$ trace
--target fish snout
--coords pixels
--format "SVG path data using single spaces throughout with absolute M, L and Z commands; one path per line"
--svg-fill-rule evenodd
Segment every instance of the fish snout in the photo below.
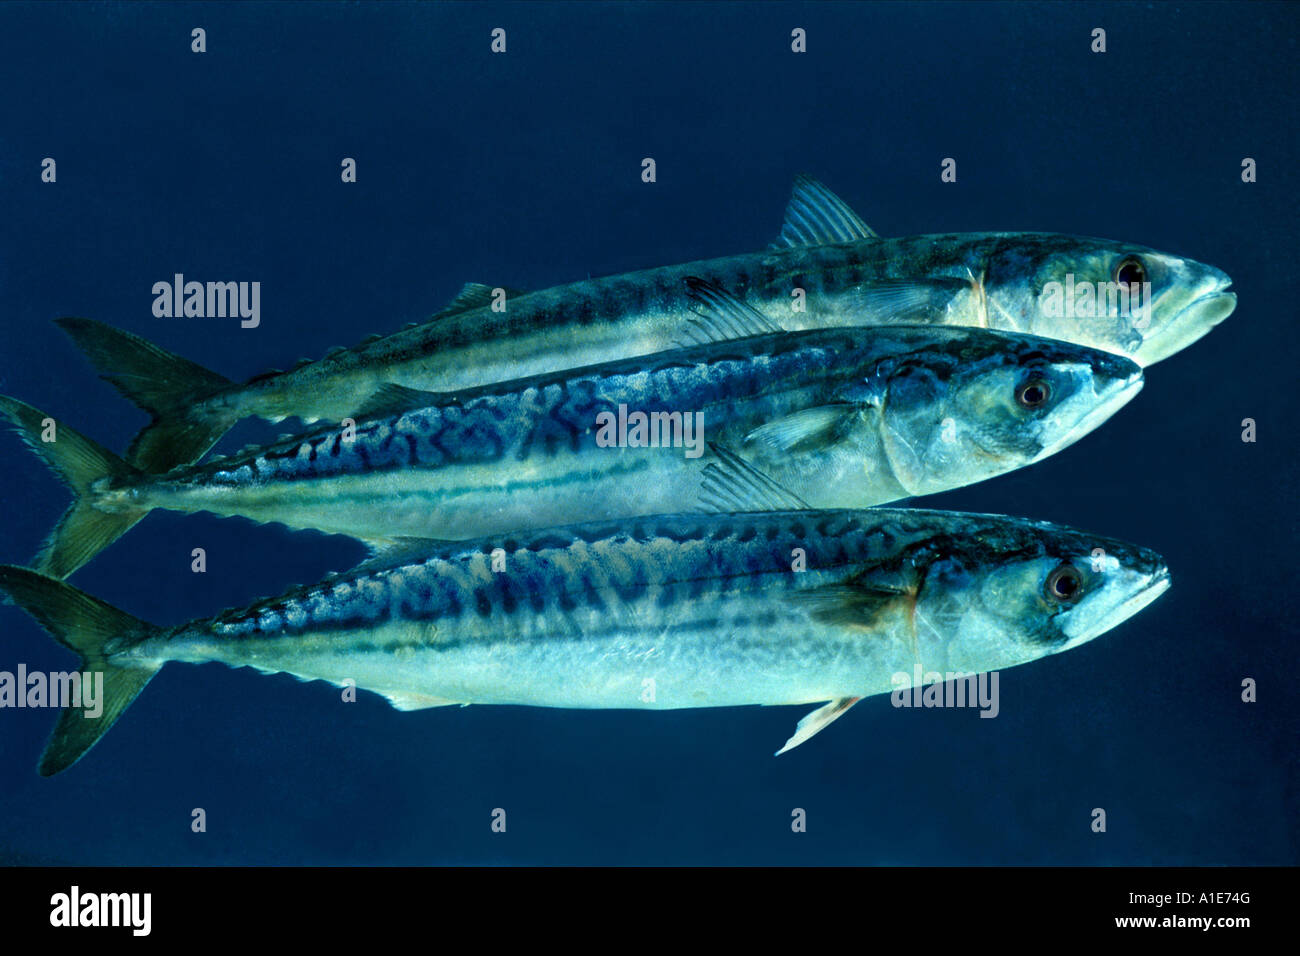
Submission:
M 1054 434 L 1049 436 L 1039 458 L 1055 453 L 1098 428 L 1121 408 L 1134 398 L 1144 385 L 1143 369 L 1132 361 L 1117 355 L 1109 355 L 1091 368 L 1092 383 L 1083 384 L 1078 393 L 1070 400 L 1055 423 Z
M 1144 366 L 1159 361 L 1197 341 L 1232 314 L 1237 305 L 1237 294 L 1229 290 L 1233 280 L 1218 268 L 1198 264 L 1197 280 L 1186 290 L 1172 293 L 1186 300 L 1179 308 L 1176 300 L 1170 304 L 1176 309 L 1168 318 L 1159 322 L 1159 326 L 1141 346 L 1137 358 Z
M 1117 569 L 1106 574 L 1101 587 L 1093 594 L 1088 596 L 1072 611 L 1063 628 L 1067 641 L 1059 650 L 1068 650 L 1109 631 L 1135 615 L 1155 601 L 1169 589 L 1172 581 L 1167 565 L 1160 556 L 1142 549 L 1138 554 L 1132 556 Z

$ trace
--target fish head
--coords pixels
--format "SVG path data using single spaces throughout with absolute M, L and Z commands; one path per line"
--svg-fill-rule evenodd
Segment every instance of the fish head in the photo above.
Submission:
M 989 327 L 1016 330 L 1091 346 L 1124 355 L 1145 367 L 1194 343 L 1235 311 L 1236 294 L 1227 290 L 1232 280 L 1218 268 L 1145 247 L 1111 241 L 1050 234 L 1026 234 L 1005 237 L 991 254 L 979 286 L 986 301 Z
M 891 366 L 881 387 L 882 442 L 887 461 L 899 483 L 911 495 L 930 494 L 969 484 L 1026 466 L 1066 447 L 1101 424 L 1136 395 L 1144 383 L 1140 366 L 1122 356 L 1062 341 L 983 330 L 954 330 L 944 347 L 926 349 Z
M 992 516 L 962 516 L 965 532 L 927 543 L 924 556 L 917 563 L 923 571 L 915 592 L 917 626 L 947 635 L 947 669 L 975 672 L 1016 665 L 1074 648 L 1110 630 L 1150 604 L 1168 589 L 1171 580 L 1164 558 L 1149 549 L 1051 524 Z M 928 635 L 918 634 L 922 648 Z

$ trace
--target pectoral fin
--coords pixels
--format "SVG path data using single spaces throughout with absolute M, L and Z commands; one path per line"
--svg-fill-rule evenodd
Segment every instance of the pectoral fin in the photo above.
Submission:
M 857 630 L 871 630 L 878 626 L 884 617 L 902 611 L 909 612 L 915 601 L 915 589 L 903 580 L 879 580 L 879 574 L 873 573 L 862 575 L 839 582 L 794 590 L 785 597 L 788 602 L 803 608 L 809 617 L 825 625 Z
M 811 712 L 798 722 L 795 732 L 775 755 L 779 756 L 808 740 L 850 709 L 861 698 L 857 697 L 847 697 L 834 700 Z
M 887 320 L 888 324 L 927 324 L 942 321 L 946 315 L 948 307 L 956 296 L 970 288 L 970 283 L 963 279 L 935 278 L 923 280 L 907 279 L 897 280 L 887 279 L 867 281 L 853 291 L 852 298 L 854 307 L 864 315 L 876 320 Z
M 760 426 L 745 436 L 745 443 L 755 442 L 764 445 L 768 451 L 780 454 L 821 451 L 835 444 L 841 437 L 843 427 L 859 410 L 854 404 L 838 403 L 804 409 Z

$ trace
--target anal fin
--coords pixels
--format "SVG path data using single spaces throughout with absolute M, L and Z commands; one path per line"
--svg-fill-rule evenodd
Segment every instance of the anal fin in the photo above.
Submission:
M 380 386 L 362 402 L 355 416 L 360 419 L 379 418 L 398 415 L 420 408 L 430 407 L 446 400 L 446 393 L 418 390 L 391 383 Z
M 440 550 L 456 544 L 450 540 L 410 536 L 397 536 L 385 539 L 362 539 L 370 551 L 370 555 L 349 570 L 348 574 L 363 573 L 371 573 L 392 568 L 403 564 L 423 562 Z
M 432 696 L 412 693 L 396 692 L 384 695 L 393 707 L 400 711 L 412 711 L 460 704 L 461 702 Z
M 798 722 L 795 732 L 775 755 L 780 755 L 798 746 L 812 737 L 845 713 L 861 698 L 857 697 L 846 697 L 833 700 L 808 714 Z

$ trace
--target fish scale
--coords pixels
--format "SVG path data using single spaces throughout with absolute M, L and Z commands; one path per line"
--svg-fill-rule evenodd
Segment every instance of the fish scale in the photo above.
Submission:
M 704 409 L 720 401 L 739 399 L 748 393 L 759 396 L 779 390 L 790 377 L 839 381 L 845 377 L 832 360 L 863 351 L 862 341 L 835 331 L 824 336 L 827 342 L 759 341 L 688 351 L 669 362 L 637 362 L 584 376 L 541 383 L 513 383 L 459 396 L 454 404 L 420 409 L 358 427 L 355 441 L 344 443 L 341 431 L 333 430 L 303 442 L 291 442 L 266 452 L 221 459 L 191 471 L 192 477 L 236 484 L 239 469 L 255 463 L 258 474 L 314 477 L 354 470 L 368 471 L 384 460 L 392 467 L 414 464 L 433 468 L 451 461 L 495 461 L 514 451 L 520 459 L 546 445 L 537 437 L 555 428 L 570 441 L 591 431 L 597 411 L 630 402 L 640 410 Z M 383 457 L 397 436 L 413 442 L 414 456 Z M 883 342 L 872 354 L 886 353 L 890 344 Z M 931 355 L 943 354 L 943 343 L 937 343 Z
M 896 512 L 892 520 L 864 522 L 860 515 L 828 513 L 794 517 L 743 515 L 718 518 L 652 517 L 618 524 L 581 527 L 556 538 L 442 549 L 417 564 L 363 571 L 355 576 L 341 576 L 298 593 L 218 616 L 211 629 L 219 639 L 289 639 L 308 630 L 344 630 L 398 618 L 425 621 L 504 621 L 519 615 L 571 614 L 583 609 L 609 614 L 619 606 L 645 602 L 658 610 L 726 598 L 740 579 L 757 588 L 768 575 L 779 579 L 783 589 L 814 585 L 853 564 L 880 560 L 928 533 L 915 531 L 915 512 Z M 810 572 L 791 571 L 793 549 L 804 549 Z M 492 551 L 500 546 L 508 573 L 492 573 Z M 176 636 L 183 641 L 192 631 L 180 630 Z

